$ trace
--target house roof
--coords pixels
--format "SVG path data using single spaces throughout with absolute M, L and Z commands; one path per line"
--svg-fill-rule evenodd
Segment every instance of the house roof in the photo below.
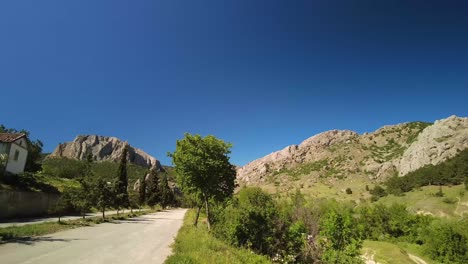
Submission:
M 26 136 L 26 134 L 20 133 L 0 133 L 0 142 L 7 143 L 11 143 L 17 140 Z

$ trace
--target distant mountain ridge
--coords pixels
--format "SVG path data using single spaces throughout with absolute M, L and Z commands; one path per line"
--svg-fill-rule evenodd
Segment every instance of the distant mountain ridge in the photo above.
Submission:
M 72 159 L 85 160 L 90 153 L 96 161 L 118 161 L 122 154 L 123 149 L 127 143 L 115 137 L 110 137 L 94 135 L 78 135 L 72 142 L 60 143 L 48 157 L 63 157 Z M 129 162 L 148 168 L 155 166 L 161 171 L 165 169 L 161 166 L 160 161 L 148 154 L 142 150 L 129 145 L 128 158 Z
M 403 175 L 429 164 L 436 165 L 454 156 L 462 150 L 468 148 L 468 118 L 453 116 L 432 123 L 412 122 L 382 127 L 374 132 L 361 134 L 348 130 L 333 130 L 321 133 L 305 140 L 298 145 L 292 145 L 251 162 L 237 170 L 237 178 L 240 183 L 249 184 L 258 184 L 267 183 L 273 180 L 280 182 L 289 181 L 293 178 L 322 179 L 330 178 L 345 179 L 354 175 L 366 175 L 370 180 L 380 181 L 392 175 Z

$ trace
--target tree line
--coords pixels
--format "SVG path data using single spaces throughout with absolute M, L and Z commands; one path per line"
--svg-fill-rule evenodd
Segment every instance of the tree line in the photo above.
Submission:
M 167 175 L 163 173 L 159 173 L 156 167 L 153 167 L 139 179 L 140 183 L 137 190 L 133 190 L 129 187 L 128 179 L 127 162 L 128 146 L 125 146 L 123 150 L 115 177 L 105 178 L 95 176 L 92 169 L 93 157 L 89 154 L 80 175 L 76 175 L 75 178 L 79 183 L 79 187 L 66 187 L 62 193 L 57 204 L 51 212 L 61 215 L 72 210 L 79 212 L 84 218 L 86 213 L 90 211 L 92 207 L 99 209 L 102 213 L 102 217 L 105 218 L 105 210 L 112 208 L 116 209 L 118 214 L 121 209 L 127 209 L 140 208 L 147 205 L 153 208 L 158 204 L 164 209 L 176 203 L 175 197 L 167 179 Z
M 468 149 L 466 149 L 461 151 L 455 156 L 439 164 L 435 165 L 430 164 L 409 173 L 401 177 L 395 175 L 389 178 L 383 183 L 384 187 L 377 185 L 372 189 L 369 190 L 373 201 L 377 201 L 381 197 L 391 194 L 399 196 L 411 191 L 417 188 L 431 185 L 448 186 L 452 185 L 465 184 L 465 189 L 468 190 Z M 441 192 L 439 195 L 443 195 Z

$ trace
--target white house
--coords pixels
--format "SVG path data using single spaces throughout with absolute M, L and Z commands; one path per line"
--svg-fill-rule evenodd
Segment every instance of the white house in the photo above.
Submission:
M 24 134 L 0 133 L 0 161 L 3 164 L 6 171 L 14 174 L 23 173 L 26 162 L 28 153 L 26 135 Z

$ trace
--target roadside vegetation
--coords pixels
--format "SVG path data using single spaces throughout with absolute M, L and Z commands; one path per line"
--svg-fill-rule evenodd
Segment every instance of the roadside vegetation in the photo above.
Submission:
M 168 258 L 165 263 L 168 264 L 177 264 L 184 263 L 189 264 L 201 263 L 199 264 L 226 263 L 239 264 L 252 263 L 256 263 L 260 264 L 265 263 L 271 263 L 267 257 L 258 255 L 247 249 L 243 248 L 239 248 L 231 245 L 222 240 L 215 237 L 209 232 L 207 225 L 206 216 L 202 213 L 202 219 L 195 229 L 193 225 L 196 215 L 196 209 L 188 210 L 184 220 L 184 223 L 177 236 L 173 245 L 173 255 Z
M 155 212 L 156 210 L 147 210 L 143 211 L 135 211 L 117 215 L 113 215 L 105 219 L 98 217 L 91 217 L 84 219 L 62 221 L 60 222 L 47 222 L 35 224 L 31 224 L 20 226 L 13 226 L 2 228 L 0 228 L 0 243 L 15 240 L 26 240 L 33 239 L 33 237 L 38 236 L 49 234 L 65 230 L 72 229 L 85 226 L 90 226 L 106 222 L 111 222 L 117 220 L 123 220 Z
M 243 188 L 235 195 L 226 195 L 222 197 L 211 196 L 203 202 L 205 187 L 194 181 L 187 181 L 187 177 L 204 177 L 204 172 L 211 177 L 204 178 L 205 182 L 214 182 L 216 186 L 231 186 L 231 178 L 219 174 L 222 170 L 216 167 L 226 163 L 228 151 L 224 149 L 216 154 L 204 152 L 215 149 L 200 137 L 188 135 L 182 141 L 178 141 L 174 157 L 183 155 L 183 159 L 174 160 L 175 168 L 179 175 L 179 183 L 187 193 L 195 195 L 195 220 L 202 206 L 206 209 L 208 233 L 204 233 L 207 239 L 215 239 L 232 247 L 248 250 L 264 257 L 274 263 L 364 263 L 364 256 L 371 254 L 374 259 L 390 263 L 394 259 L 404 263 L 411 263 L 411 258 L 420 257 L 439 263 L 468 263 L 468 222 L 467 218 L 442 219 L 429 215 L 412 213 L 404 204 L 391 203 L 391 204 L 367 202 L 358 204 L 354 201 L 312 198 L 301 193 L 300 189 L 280 195 L 271 195 L 258 188 L 253 187 Z M 191 227 L 186 224 L 175 245 L 176 254 L 172 260 L 184 263 L 205 263 L 203 259 L 209 257 L 203 255 L 204 248 L 197 251 L 198 244 L 192 241 L 204 227 Z M 459 166 L 463 153 L 456 158 L 424 173 L 438 173 L 437 179 L 449 179 L 438 183 L 456 184 L 463 180 L 466 167 Z M 371 196 L 380 198 L 388 196 L 388 188 L 377 185 L 364 190 Z M 454 204 L 452 197 L 446 197 L 446 204 Z M 344 193 L 351 196 L 355 192 L 349 188 Z M 242 263 L 256 263 L 245 259 Z M 182 252 L 192 252 L 182 257 Z

